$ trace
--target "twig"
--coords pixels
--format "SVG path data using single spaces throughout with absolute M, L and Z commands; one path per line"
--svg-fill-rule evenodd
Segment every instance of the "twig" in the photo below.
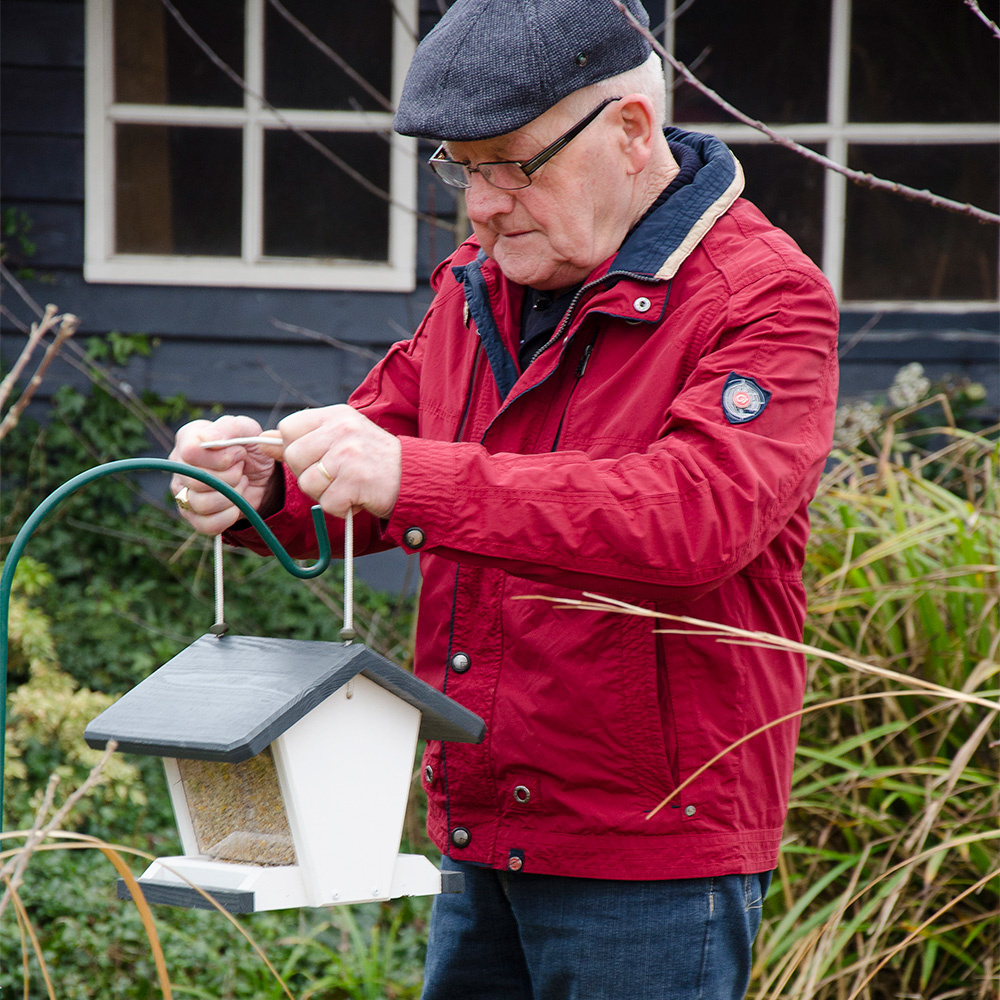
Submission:
M 279 329 L 289 332 L 296 333 L 329 345 L 362 358 L 367 361 L 378 361 L 383 357 L 382 353 L 358 346 L 338 339 L 326 334 L 306 328 L 286 323 L 271 317 L 270 321 L 272 325 Z
M 57 310 L 55 305 L 49 304 L 41 321 L 32 324 L 29 332 L 28 341 L 8 374 L 0 384 L 0 410 L 3 407 L 14 385 L 29 362 L 30 358 L 38 344 L 52 328 L 55 324 Z
M 15 314 L 0 302 L 0 315 L 5 316 L 19 332 L 26 335 L 30 332 L 29 327 Z
M 845 345 L 838 350 L 838 355 L 841 359 L 845 356 L 862 340 L 867 336 L 881 320 L 885 316 L 883 312 L 879 311 L 874 314 L 862 327 L 853 334 Z
M 675 21 L 681 17 L 693 4 L 696 0 L 686 0 L 678 7 L 677 7 L 671 16 L 670 20 Z
M 117 747 L 117 742 L 110 739 L 102 756 L 81 785 L 67 797 L 63 804 L 46 824 L 45 815 L 51 806 L 57 781 L 50 780 L 42 804 L 37 813 L 34 823 L 22 848 L 0 871 L 7 886 L 3 896 L 0 900 L 0 917 L 23 879 L 23 874 L 34 851 L 52 832 L 58 828 L 77 803 L 99 783 L 103 771 Z
M 244 92 L 268 110 L 284 126 L 367 191 L 392 207 L 401 209 L 413 215 L 419 220 L 451 230 L 452 225 L 399 202 L 391 194 L 374 183 L 308 132 L 293 123 L 262 95 L 252 90 L 243 78 L 217 54 L 191 26 L 170 0 L 161 0 L 161 2 L 181 28 L 214 65 L 218 68 Z
M 40 305 L 33 299 L 20 282 L 1 261 L 0 264 L 0 275 L 15 291 L 32 310 L 37 316 L 42 317 L 44 312 Z
M 337 66 L 351 79 L 387 111 L 393 111 L 393 104 L 337 53 L 297 18 L 278 0 L 268 0 L 271 6 L 312 44 Z
M 49 367 L 59 353 L 64 343 L 73 336 L 79 325 L 79 318 L 67 312 L 60 317 L 60 325 L 54 340 L 47 347 L 45 353 L 34 374 L 19 398 L 0 422 L 0 440 L 17 425 L 19 418 L 30 402 L 42 381 Z M 56 308 L 50 305 L 46 311 L 46 319 L 50 317 L 48 310 Z M 34 347 L 29 339 L 29 347 Z M 52 316 L 53 322 L 58 317 Z
M 129 385 L 115 378 L 111 372 L 96 363 L 85 350 L 72 341 L 66 344 L 67 352 L 63 356 L 63 360 L 93 382 L 105 388 L 134 414 L 142 420 L 157 441 L 168 450 L 173 446 L 173 431 L 138 399 Z M 40 317 L 44 317 L 44 311 L 5 265 L 0 260 L 0 277 L 14 289 L 28 307 Z M 29 333 L 29 329 L 6 308 L 0 305 L 0 310 L 24 333 Z
M 973 12 L 992 32 L 1000 40 L 1000 27 L 987 16 L 982 10 L 977 0 L 964 0 L 965 5 L 969 7 Z
M 621 0 L 611 0 L 622 12 L 633 28 L 647 39 L 655 51 L 690 84 L 737 120 L 767 135 L 772 142 L 842 175 L 860 186 L 896 193 L 910 200 L 924 203 L 972 218 L 981 223 L 1000 224 L 1000 214 L 993 213 L 967 203 L 963 203 L 937 195 L 925 189 L 918 189 L 849 168 L 782 135 L 762 122 L 747 115 L 731 104 L 715 91 L 700 81 L 686 66 L 665 50 L 652 34 L 636 19 Z

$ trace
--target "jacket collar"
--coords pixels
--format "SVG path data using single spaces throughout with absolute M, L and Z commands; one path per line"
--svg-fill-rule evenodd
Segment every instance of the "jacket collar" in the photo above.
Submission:
M 668 127 L 664 134 L 669 142 L 687 145 L 697 152 L 703 163 L 691 183 L 680 188 L 662 205 L 648 216 L 628 237 L 611 263 L 609 271 L 645 275 L 669 281 L 715 223 L 730 207 L 743 190 L 744 178 L 741 166 L 727 146 L 713 136 Z

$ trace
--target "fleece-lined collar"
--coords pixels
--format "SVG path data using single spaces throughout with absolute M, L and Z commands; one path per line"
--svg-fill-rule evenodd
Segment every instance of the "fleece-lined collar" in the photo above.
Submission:
M 727 146 L 713 136 L 671 128 L 664 131 L 668 142 L 686 145 L 694 149 L 704 162 L 691 182 L 678 190 L 662 205 L 651 213 L 625 241 L 611 264 L 610 271 L 647 275 L 666 280 L 673 277 L 683 262 L 697 246 L 714 224 L 730 207 L 743 190 L 744 178 L 741 166 Z

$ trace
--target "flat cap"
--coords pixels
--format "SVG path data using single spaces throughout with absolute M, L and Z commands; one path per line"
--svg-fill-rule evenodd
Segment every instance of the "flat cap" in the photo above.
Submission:
M 394 120 L 394 129 L 401 134 L 440 140 L 470 141 L 503 135 L 526 125 L 572 92 L 643 64 L 651 53 L 649 42 L 633 28 L 613 0 L 457 0 L 419 45 L 409 69 Z M 623 0 L 637 21 L 648 27 L 648 15 L 639 0 Z

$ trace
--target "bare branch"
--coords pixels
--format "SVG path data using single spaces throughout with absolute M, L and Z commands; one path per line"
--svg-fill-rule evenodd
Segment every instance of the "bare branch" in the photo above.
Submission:
M 53 310 L 52 321 L 59 319 L 60 324 L 54 340 L 47 347 L 45 353 L 34 374 L 19 398 L 0 422 L 0 441 L 17 425 L 20 417 L 30 402 L 41 383 L 48 369 L 60 352 L 64 343 L 73 336 L 79 325 L 79 319 L 74 315 L 67 313 L 58 318 L 54 314 L 55 307 L 50 305 L 46 311 L 46 319 L 50 317 L 49 310 Z M 4 384 L 0 389 L 6 389 L 2 399 L 10 392 L 6 378 Z M 33 346 L 30 340 L 27 349 Z
M 993 213 L 967 203 L 963 203 L 937 195 L 925 189 L 917 189 L 895 182 L 879 178 L 869 173 L 853 170 L 780 134 L 765 124 L 743 113 L 702 82 L 682 63 L 665 50 L 650 32 L 637 20 L 620 0 L 611 0 L 625 16 L 633 28 L 647 39 L 658 54 L 664 59 L 690 84 L 737 120 L 765 134 L 773 142 L 829 169 L 841 174 L 860 186 L 896 193 L 910 200 L 924 203 L 972 218 L 981 223 L 1000 224 L 1000 214 Z
M 49 304 L 40 323 L 32 323 L 28 337 L 28 341 L 8 374 L 0 384 L 0 410 L 3 407 L 14 385 L 20 377 L 30 358 L 38 344 L 52 328 L 55 324 L 56 316 L 56 305 Z
M 93 767 L 84 782 L 66 798 L 63 804 L 46 823 L 46 817 L 51 807 L 58 778 L 54 774 L 50 779 L 41 805 L 23 846 L 0 870 L 7 887 L 0 901 L 0 915 L 2 915 L 11 898 L 22 882 L 25 869 L 38 846 L 55 830 L 60 826 L 78 802 L 100 782 L 102 773 L 117 747 L 117 742 L 111 739 L 97 764 Z
M 341 158 L 307 131 L 295 125 L 262 95 L 252 90 L 243 78 L 234 70 L 204 41 L 184 18 L 170 0 L 160 0 L 181 28 L 214 65 L 246 93 L 272 113 L 283 126 L 296 135 L 322 156 L 371 194 L 393 207 L 399 208 L 414 215 L 417 219 L 449 230 L 453 229 L 451 224 L 402 204 L 393 198 L 391 193 L 379 187 Z
M 16 314 L 6 307 L 0 304 L 0 315 L 8 319 L 15 328 L 22 334 L 27 335 L 31 332 L 28 325 L 24 324 Z
M 681 17 L 693 4 L 696 0 L 685 0 L 680 6 L 676 8 L 671 17 L 671 21 L 675 21 Z
M 992 32 L 1000 40 L 1000 27 L 987 16 L 982 10 L 977 0 L 964 0 L 965 5 L 969 7 L 973 12 Z
M 847 343 L 839 350 L 838 355 L 841 359 L 845 356 L 861 341 L 867 337 L 868 333 L 880 322 L 884 315 L 883 311 L 879 311 L 874 314 L 859 330 L 855 332 Z
M 0 275 L 18 294 L 22 299 L 37 316 L 41 318 L 44 314 L 44 310 L 30 295 L 24 287 L 7 267 L 0 260 Z
M 394 16 L 402 25 L 407 34 L 412 41 L 417 42 L 418 40 L 417 26 L 413 24 L 405 17 L 400 9 L 396 0 L 391 0 L 391 4 Z
M 278 0 L 268 0 L 271 6 L 311 43 L 333 62 L 351 79 L 379 103 L 385 110 L 390 111 L 394 110 L 390 101 L 383 95 L 337 53 L 297 18 Z
M 369 362 L 378 361 L 383 357 L 382 353 L 358 346 L 310 329 L 282 322 L 271 316 L 270 321 L 277 328 L 316 340 L 357 356 Z
M 86 377 L 92 383 L 102 387 L 145 424 L 157 442 L 169 451 L 173 441 L 173 432 L 150 408 L 143 403 L 129 384 L 119 379 L 109 370 L 100 365 L 89 356 L 85 348 L 70 340 L 65 343 L 62 360 Z M 44 317 L 45 313 L 7 268 L 0 261 L 0 277 L 18 292 L 23 301 L 40 317 Z M 27 336 L 32 332 L 12 313 L 4 307 L 0 307 L 0 311 Z M 2 396 L 0 403 L 7 397 Z

